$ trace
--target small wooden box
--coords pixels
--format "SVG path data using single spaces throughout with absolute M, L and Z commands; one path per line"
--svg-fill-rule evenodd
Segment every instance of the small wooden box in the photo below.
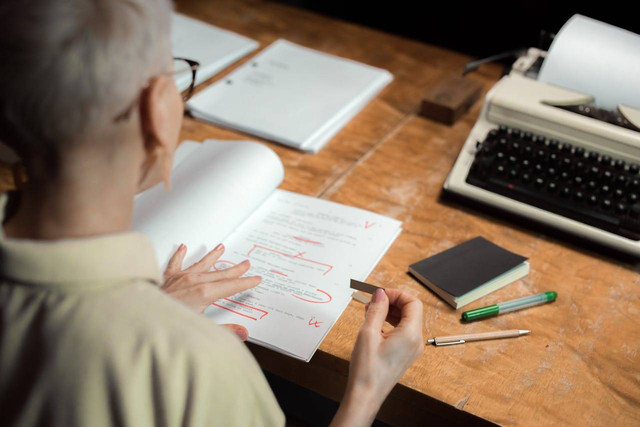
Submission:
M 450 125 L 454 124 L 480 97 L 482 92 L 482 85 L 478 82 L 474 80 L 460 76 L 451 76 L 446 78 L 428 92 L 422 102 L 420 113 L 422 116 Z

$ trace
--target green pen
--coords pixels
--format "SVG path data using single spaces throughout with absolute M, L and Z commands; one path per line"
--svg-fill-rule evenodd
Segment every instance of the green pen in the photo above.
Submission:
M 538 294 L 504 302 L 467 311 L 462 313 L 462 320 L 467 321 L 477 320 L 502 314 L 547 303 L 552 302 L 556 299 L 557 295 L 556 291 L 550 291 Z

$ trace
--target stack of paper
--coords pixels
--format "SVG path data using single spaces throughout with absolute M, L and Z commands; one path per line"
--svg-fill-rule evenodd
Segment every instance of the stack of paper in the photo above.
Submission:
M 196 84 L 203 82 L 220 71 L 256 49 L 259 44 L 255 41 L 240 35 L 174 12 L 172 19 L 172 49 L 174 57 L 180 57 L 194 60 L 200 63 L 196 78 Z M 181 91 L 186 89 L 191 81 L 191 76 L 187 73 L 182 73 L 176 76 L 176 84 Z
M 282 40 L 278 40 L 226 78 L 214 84 L 198 94 L 187 106 L 194 117 L 216 124 L 238 130 L 310 152 L 317 152 L 383 88 L 394 78 L 388 71 L 316 51 Z

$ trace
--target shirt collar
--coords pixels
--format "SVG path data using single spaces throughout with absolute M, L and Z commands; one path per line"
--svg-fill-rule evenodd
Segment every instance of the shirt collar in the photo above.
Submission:
M 6 279 L 22 283 L 73 286 L 114 285 L 137 280 L 145 280 L 158 285 L 163 284 L 152 242 L 142 234 L 135 232 L 125 232 L 87 238 L 64 239 L 51 241 L 7 238 L 0 226 L 0 275 Z M 3 193 L 0 197 L 0 225 L 4 215 L 7 195 Z

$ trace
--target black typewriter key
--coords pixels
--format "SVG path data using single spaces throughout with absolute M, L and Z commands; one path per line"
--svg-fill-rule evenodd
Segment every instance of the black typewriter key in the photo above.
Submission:
M 611 157 L 607 155 L 603 155 L 602 157 L 601 155 L 600 161 L 606 165 L 610 164 L 611 162 Z
M 543 146 L 545 139 L 539 136 L 533 136 L 532 138 L 532 142 L 533 142 L 538 146 Z
M 540 149 L 535 152 L 535 156 L 540 159 L 544 159 L 545 157 L 545 151 L 541 149 Z
M 615 205 L 615 209 L 616 213 L 621 215 L 625 213 L 627 208 L 627 206 L 623 203 L 618 203 Z
M 518 158 L 515 156 L 509 156 L 508 161 L 509 163 L 513 165 L 517 163 L 518 162 Z
M 623 175 L 618 175 L 615 180 L 615 184 L 619 187 L 625 187 L 626 185 L 626 177 Z
M 610 171 L 606 170 L 602 173 L 601 179 L 602 178 L 604 181 L 609 182 L 613 178 L 613 174 Z
M 525 169 L 529 169 L 531 166 L 531 162 L 529 160 L 525 159 L 521 161 L 521 167 Z
M 497 144 L 500 149 L 507 149 L 508 147 L 508 141 L 507 139 L 503 137 L 498 140 L 498 144 Z
M 581 173 L 585 172 L 586 166 L 584 162 L 582 161 L 577 161 L 575 165 L 575 170 Z
M 630 164 L 629 167 L 629 172 L 633 175 L 635 175 L 639 173 L 640 167 L 636 164 Z
M 601 205 L 603 209 L 608 210 L 612 207 L 612 203 L 610 199 L 604 199 Z
M 550 139 L 549 141 L 548 139 L 546 146 L 547 144 L 549 148 L 553 150 L 557 150 L 559 147 L 559 143 L 558 141 L 554 139 Z
M 577 147 L 573 150 L 573 154 L 578 157 L 584 157 L 585 153 L 585 149 L 581 147 Z
M 638 201 L 639 199 L 638 195 L 635 193 L 629 193 L 627 196 L 627 198 L 630 203 L 634 203 Z
M 579 190 L 575 192 L 573 196 L 576 201 L 583 201 L 584 199 L 584 193 L 581 191 Z
M 609 186 L 608 185 L 604 185 L 600 188 L 600 192 L 603 194 L 608 194 L 611 190 Z
M 528 145 L 523 148 L 523 155 L 528 158 L 530 158 L 533 154 L 533 148 L 530 146 Z
M 535 179 L 534 183 L 536 187 L 540 188 L 544 187 L 545 183 L 544 179 L 539 177 Z
M 571 159 L 567 157 L 563 157 L 561 161 L 561 166 L 568 169 L 569 168 L 571 167 L 572 161 Z
M 597 189 L 598 185 L 599 184 L 595 181 L 591 180 L 589 182 L 588 180 L 587 186 L 589 190 L 594 191 Z
M 554 182 L 549 182 L 549 184 L 547 186 L 547 190 L 551 193 L 555 193 L 557 190 L 557 184 Z
M 512 170 L 509 170 L 508 175 L 511 179 L 515 179 L 514 180 L 518 178 L 518 171 L 515 169 L 511 169 Z
M 619 171 L 622 171 L 625 167 L 626 163 L 622 160 L 616 160 L 614 164 L 615 169 Z
M 526 173 L 523 173 L 521 178 L 523 183 L 527 184 L 531 183 L 532 179 L 531 175 L 530 174 L 525 172 Z
M 505 169 L 504 165 L 498 165 L 496 169 L 497 173 L 501 175 L 504 175 L 506 171 L 506 167 Z
M 570 177 L 571 176 L 569 172 L 565 171 L 562 171 L 560 175 L 560 179 L 564 181 L 567 181 Z
M 564 197 L 569 197 L 571 194 L 571 188 L 566 186 L 561 189 L 560 194 Z
M 592 161 L 597 161 L 599 158 L 599 154 L 596 152 L 591 151 L 588 155 L 588 159 Z
M 501 125 L 499 126 L 499 130 L 501 133 L 505 133 L 507 130 L 508 129 L 507 126 L 503 125 Z
M 531 141 L 531 140 L 533 136 L 531 132 L 525 132 L 523 136 L 523 139 L 526 141 Z
M 501 151 L 496 154 L 497 161 L 501 162 L 505 160 L 505 156 L 504 152 Z
M 510 147 L 510 151 L 518 153 L 521 147 L 520 143 L 516 142 L 513 142 Z
M 498 131 L 496 129 L 492 129 L 492 130 L 488 132 L 487 137 L 487 138 L 491 139 L 495 138 L 498 134 Z
M 549 156 L 549 161 L 555 164 L 556 163 L 558 162 L 559 158 L 558 154 L 556 153 L 551 153 Z
M 631 206 L 630 211 L 629 213 L 632 218 L 636 218 L 640 217 L 640 203 L 635 203 L 635 204 Z
M 623 190 L 618 188 L 614 192 L 614 197 L 617 199 L 622 199 L 624 197 L 625 193 Z
M 600 169 L 596 166 L 594 166 L 590 168 L 589 167 L 588 174 L 591 176 L 598 176 Z
M 544 172 L 544 166 L 542 164 L 538 163 L 534 165 L 534 169 L 536 173 L 536 174 L 540 174 Z
M 575 176 L 577 177 L 574 177 L 573 182 L 575 185 L 579 186 L 583 184 L 583 178 L 579 176 Z
M 547 175 L 551 177 L 552 177 L 556 176 L 557 172 L 555 168 L 549 168 L 547 171 Z
M 631 179 L 629 182 L 629 186 L 633 189 L 638 189 L 639 186 L 640 188 L 640 180 L 636 179 Z
M 598 199 L 596 195 L 590 194 L 587 199 L 589 203 L 589 204 L 593 205 L 597 205 L 598 203 Z

